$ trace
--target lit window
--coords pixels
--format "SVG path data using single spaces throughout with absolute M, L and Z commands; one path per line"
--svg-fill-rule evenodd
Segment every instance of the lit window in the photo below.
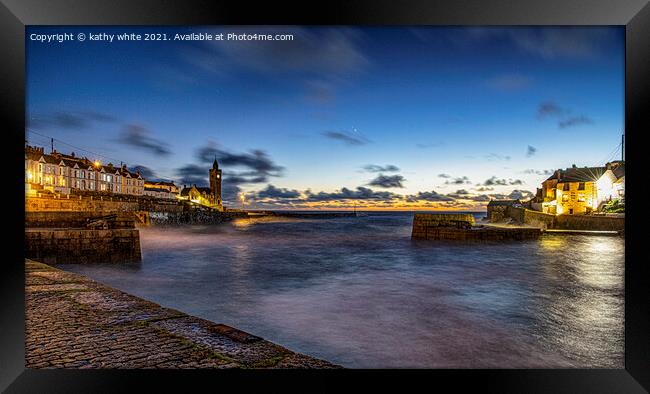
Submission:
M 562 200 L 563 202 L 567 202 L 569 199 L 569 195 L 567 194 L 563 194 L 562 196 Z
M 581 193 L 581 194 L 578 195 L 578 202 L 585 202 L 585 195 Z

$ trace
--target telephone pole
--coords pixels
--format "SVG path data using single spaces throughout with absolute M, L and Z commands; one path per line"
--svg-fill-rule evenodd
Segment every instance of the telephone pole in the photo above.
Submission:
M 624 140 L 625 135 L 623 131 L 621 145 L 621 161 L 624 161 L 624 150 L 625 138 Z

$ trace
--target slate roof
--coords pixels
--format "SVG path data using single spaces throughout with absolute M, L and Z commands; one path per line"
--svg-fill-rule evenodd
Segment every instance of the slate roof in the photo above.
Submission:
M 559 183 L 570 182 L 584 182 L 595 181 L 602 176 L 605 171 L 606 171 L 606 167 L 573 167 L 558 171 L 560 171 L 560 177 L 558 181 Z M 552 180 L 557 179 L 557 174 L 555 173 L 546 180 Z

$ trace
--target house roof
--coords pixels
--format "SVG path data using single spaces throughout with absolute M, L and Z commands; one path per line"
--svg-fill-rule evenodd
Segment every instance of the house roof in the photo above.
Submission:
M 602 176 L 605 171 L 606 171 L 606 167 L 574 167 L 561 170 L 559 170 L 559 180 L 557 176 L 557 171 L 546 180 L 557 180 L 561 183 L 564 182 L 586 182 L 595 181 Z
M 616 177 L 618 179 L 619 179 L 625 176 L 625 165 L 623 164 L 613 169 L 612 171 Z

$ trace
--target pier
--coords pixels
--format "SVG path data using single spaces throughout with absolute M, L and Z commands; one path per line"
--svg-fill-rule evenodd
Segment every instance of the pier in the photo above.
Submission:
M 223 324 L 218 324 L 153 303 L 96 282 L 84 276 L 68 272 L 34 261 L 26 260 L 26 301 L 25 364 L 27 368 L 131 369 L 136 368 L 197 369 L 250 368 L 341 368 L 334 364 L 292 351 L 259 337 Z
M 413 221 L 412 234 L 412 239 L 439 240 L 476 241 L 493 241 L 524 240 L 537 239 L 542 234 L 542 230 L 538 228 L 526 227 L 500 227 L 485 225 L 475 225 L 474 217 L 470 214 L 415 214 Z

